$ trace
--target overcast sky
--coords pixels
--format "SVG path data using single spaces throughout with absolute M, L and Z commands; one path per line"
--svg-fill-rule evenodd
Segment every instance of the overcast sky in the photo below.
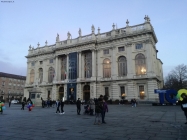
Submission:
M 28 53 L 29 45 L 37 47 L 38 41 L 42 47 L 47 39 L 49 45 L 55 43 L 57 32 L 60 36 L 60 40 L 66 40 L 68 30 L 74 38 L 78 37 L 78 31 L 80 27 L 82 31 L 82 35 L 91 34 L 91 25 L 93 24 L 97 30 L 99 26 L 101 30 L 100 32 L 104 32 L 112 30 L 112 24 L 115 23 L 119 29 L 126 26 L 126 20 L 129 19 L 129 26 L 144 23 L 144 16 L 148 15 L 154 28 L 158 41 L 156 45 L 158 51 L 158 57 L 163 63 L 164 77 L 176 66 L 180 64 L 187 64 L 187 0 L 113 0 L 41 0 L 16 0 L 9 2 L 9 0 L 2 0 L 0 3 L 0 72 L 3 72 L 25 76 L 26 74 L 27 61 L 25 57 Z

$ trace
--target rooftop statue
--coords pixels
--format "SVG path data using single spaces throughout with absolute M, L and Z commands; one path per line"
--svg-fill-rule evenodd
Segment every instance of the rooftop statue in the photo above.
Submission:
M 94 32 L 95 34 L 95 28 L 93 24 L 91 28 L 93 34 Z
M 69 30 L 67 34 L 68 39 L 70 39 L 71 35 L 69 32 Z
M 79 34 L 79 38 L 82 34 L 80 27 L 78 32 Z
M 60 41 L 59 38 L 59 34 L 57 32 L 56 42 Z

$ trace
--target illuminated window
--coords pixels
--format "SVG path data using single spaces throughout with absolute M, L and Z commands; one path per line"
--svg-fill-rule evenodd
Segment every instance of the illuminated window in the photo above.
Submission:
M 111 63 L 109 59 L 104 59 L 103 64 L 103 77 L 106 78 L 110 78 L 111 76 Z
M 144 55 L 140 53 L 141 54 L 137 54 L 135 58 L 135 60 L 136 74 L 139 75 L 146 74 L 146 63 L 145 62 L 146 60 Z
M 140 99 L 144 99 L 145 97 L 145 93 L 144 86 L 142 85 L 139 86 L 139 91 Z

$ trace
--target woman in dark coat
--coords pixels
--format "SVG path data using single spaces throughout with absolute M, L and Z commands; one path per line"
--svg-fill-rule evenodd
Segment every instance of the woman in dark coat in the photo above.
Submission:
M 181 108 L 184 112 L 184 114 L 186 118 L 186 123 L 184 124 L 187 124 L 187 95 L 184 93 L 182 93 L 181 96 L 183 99 L 184 100 L 180 101 L 179 102 L 181 106 Z

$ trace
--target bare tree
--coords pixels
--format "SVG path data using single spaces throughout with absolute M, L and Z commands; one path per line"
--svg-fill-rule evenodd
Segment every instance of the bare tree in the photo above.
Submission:
M 174 68 L 175 69 L 171 71 L 165 79 L 165 87 L 168 89 L 173 89 L 178 90 L 183 88 L 187 88 L 187 65 L 181 64 Z

